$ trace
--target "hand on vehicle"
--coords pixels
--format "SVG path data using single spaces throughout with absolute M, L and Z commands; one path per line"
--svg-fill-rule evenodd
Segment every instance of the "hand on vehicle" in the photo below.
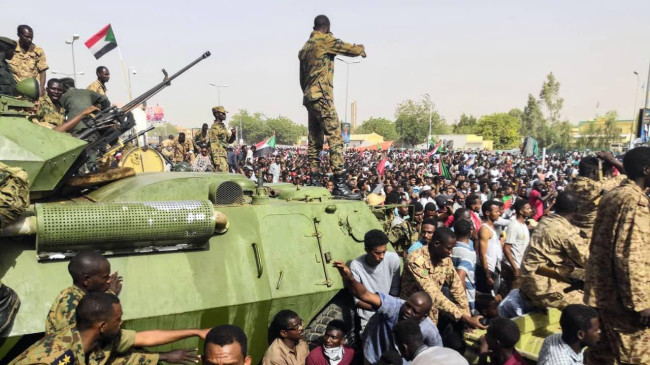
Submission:
M 115 294 L 118 297 L 122 289 L 122 285 L 123 277 L 119 276 L 117 271 L 110 275 L 109 280 L 109 290 Z
M 337 268 L 341 276 L 344 280 L 350 281 L 354 280 L 351 272 L 349 268 L 341 261 L 333 261 L 333 266 Z

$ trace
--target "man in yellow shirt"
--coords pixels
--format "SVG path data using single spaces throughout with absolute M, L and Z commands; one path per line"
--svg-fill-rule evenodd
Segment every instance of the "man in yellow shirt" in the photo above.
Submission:
M 107 90 L 105 85 L 110 79 L 110 73 L 108 69 L 104 66 L 99 66 L 96 70 L 97 79 L 87 87 L 87 90 L 93 91 L 102 95 L 106 95 Z
M 39 81 L 40 89 L 40 95 L 44 95 L 45 91 L 46 71 L 49 67 L 46 61 L 46 57 L 43 50 L 32 42 L 34 33 L 31 27 L 27 25 L 19 25 L 17 29 L 18 39 L 14 56 L 9 62 L 16 83 L 28 78 L 34 78 Z

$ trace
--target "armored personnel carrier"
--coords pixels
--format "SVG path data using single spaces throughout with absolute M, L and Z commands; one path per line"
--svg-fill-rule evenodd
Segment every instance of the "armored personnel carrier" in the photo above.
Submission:
M 42 335 L 48 310 L 57 294 L 72 283 L 67 270 L 68 259 L 80 250 L 95 249 L 107 255 L 114 271 L 125 277 L 120 297 L 124 310 L 125 328 L 138 330 L 153 329 L 207 328 L 226 323 L 240 325 L 249 336 L 251 356 L 260 361 L 267 344 L 267 329 L 271 319 L 281 309 L 295 309 L 307 323 L 320 313 L 324 316 L 341 314 L 328 306 L 343 287 L 337 271 L 329 263 L 335 259 L 348 261 L 363 253 L 363 236 L 369 229 L 380 228 L 380 224 L 362 201 L 334 200 L 326 189 L 317 187 L 299 187 L 289 184 L 257 185 L 244 176 L 222 173 L 185 173 L 171 172 L 133 174 L 96 172 L 93 162 L 118 142 L 119 137 L 131 128 L 127 107 L 106 111 L 88 122 L 89 129 L 76 137 L 35 125 L 26 119 L 25 110 L 31 106 L 29 101 L 0 97 L 0 160 L 8 165 L 21 167 L 29 173 L 30 209 L 0 231 L 0 279 L 19 295 L 21 306 L 11 327 L 0 339 L 0 359 L 10 360 Z M 160 90 L 202 57 L 133 102 L 135 106 Z M 197 339 L 174 343 L 175 348 L 200 346 Z M 310 329 L 323 328 L 317 320 Z

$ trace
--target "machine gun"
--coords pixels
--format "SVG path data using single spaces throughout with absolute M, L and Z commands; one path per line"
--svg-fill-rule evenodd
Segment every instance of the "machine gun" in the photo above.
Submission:
M 125 139 L 124 138 L 121 142 L 123 145 L 136 139 L 155 128 L 154 126 L 150 126 L 145 129 L 141 131 L 140 131 L 136 134 L 130 136 Z
M 204 59 L 212 55 L 208 51 L 170 77 L 167 73 L 165 69 L 162 70 L 164 77 L 163 81 L 125 105 L 120 108 L 113 106 L 103 110 L 96 116 L 83 121 L 90 127 L 78 133 L 77 138 L 87 141 L 88 145 L 84 149 L 75 163 L 69 171 L 69 174 L 82 175 L 93 173 L 98 171 L 97 161 L 109 150 L 118 143 L 119 137 L 126 133 L 135 126 L 135 121 L 131 113 L 132 110 L 161 91 L 166 87 L 172 84 L 170 82 Z

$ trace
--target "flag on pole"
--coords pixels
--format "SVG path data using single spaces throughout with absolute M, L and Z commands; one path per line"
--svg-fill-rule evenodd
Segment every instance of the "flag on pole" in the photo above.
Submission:
M 436 154 L 439 150 L 442 144 L 442 140 L 441 140 L 428 152 L 427 157 L 428 158 L 429 158 L 434 154 Z
M 451 175 L 448 169 L 444 163 L 442 157 L 439 160 L 439 172 L 445 179 L 449 180 L 451 179 Z
M 117 48 L 117 43 L 112 29 L 111 24 L 108 24 L 97 33 L 85 42 L 85 44 L 93 54 L 96 59 L 98 59 L 113 49 Z
M 275 150 L 276 141 L 275 140 L 275 135 L 274 135 L 269 138 L 260 142 L 255 145 L 256 149 L 254 153 L 254 157 L 261 157 L 267 155 L 271 153 Z
M 381 160 L 377 167 L 377 171 L 379 175 L 383 175 L 385 171 L 386 165 L 388 160 L 389 159 L 385 158 Z

